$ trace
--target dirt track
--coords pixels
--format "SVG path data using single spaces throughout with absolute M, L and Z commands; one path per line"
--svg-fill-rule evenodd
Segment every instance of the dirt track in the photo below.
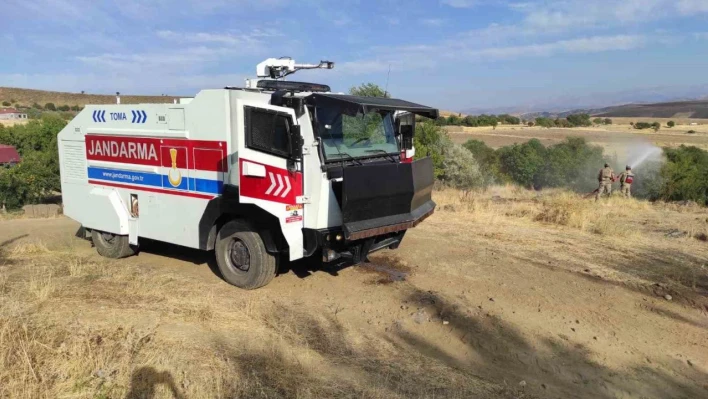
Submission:
M 697 240 L 664 238 L 664 211 L 649 212 L 638 222 L 655 230 L 648 240 L 633 241 L 627 247 L 619 240 L 541 224 L 515 224 L 501 214 L 491 213 L 484 217 L 460 213 L 452 204 L 409 233 L 400 250 L 373 255 L 372 265 L 327 272 L 308 270 L 308 263 L 301 262 L 262 289 L 248 293 L 229 286 L 214 273 L 209 254 L 157 243 L 146 246 L 139 256 L 120 261 L 148 268 L 155 273 L 178 276 L 207 286 L 209 295 L 219 302 L 268 301 L 312 315 L 326 314 L 346 329 L 361 333 L 369 339 L 391 343 L 397 352 L 420 355 L 432 363 L 500 388 L 470 388 L 482 397 L 683 398 L 708 397 L 708 273 L 708 246 Z M 95 258 L 89 243 L 72 237 L 78 224 L 65 219 L 0 221 L 0 247 L 38 239 L 51 248 L 69 248 Z M 90 308 L 91 304 L 72 305 L 73 309 L 58 307 L 56 313 L 77 314 L 76 306 L 83 307 L 83 322 L 110 323 L 105 312 Z M 177 320 L 163 320 L 159 333 L 192 339 L 200 334 Z M 666 268 L 665 280 L 691 286 L 678 275 L 683 268 L 693 268 L 693 287 L 676 288 L 648 272 Z M 150 324 L 148 305 L 128 319 L 133 325 Z M 677 214 L 672 223 L 685 224 L 706 213 Z M 406 281 L 391 281 L 387 268 L 406 274 Z M 662 298 L 671 291 L 673 301 Z M 121 306 L 109 311 L 117 315 Z M 459 382 L 447 381 L 449 388 Z

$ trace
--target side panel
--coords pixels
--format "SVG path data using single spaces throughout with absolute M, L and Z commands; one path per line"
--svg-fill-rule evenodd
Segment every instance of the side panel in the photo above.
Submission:
M 302 230 L 304 222 L 303 206 L 298 204 L 296 198 L 303 194 L 302 168 L 296 164 L 296 170 L 288 171 L 288 160 L 283 157 L 246 147 L 245 106 L 275 111 L 289 115 L 294 125 L 296 120 L 293 109 L 277 107 L 247 100 L 236 100 L 234 108 L 237 116 L 236 121 L 238 136 L 239 194 L 241 203 L 255 205 L 278 218 L 283 235 L 288 243 L 290 260 L 297 260 L 304 256 L 303 234 Z
M 106 105 L 88 106 L 59 134 L 59 148 L 62 180 L 62 192 L 65 214 L 88 228 L 101 228 L 109 232 L 124 233 L 113 219 L 119 219 L 120 212 L 98 204 L 91 194 L 94 189 L 111 190 L 118 196 L 126 212 L 132 199 L 138 197 L 139 215 L 133 222 L 128 223 L 131 237 L 136 232 L 141 237 L 154 239 L 199 249 L 199 223 L 210 200 L 220 195 L 227 170 L 226 161 L 229 151 L 231 132 L 230 96 L 228 90 L 206 90 L 201 92 L 189 103 L 175 104 Z

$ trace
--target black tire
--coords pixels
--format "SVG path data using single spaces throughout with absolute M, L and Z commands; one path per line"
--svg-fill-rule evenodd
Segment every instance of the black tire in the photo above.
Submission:
M 135 249 L 130 245 L 128 236 L 122 235 L 117 235 L 96 230 L 92 230 L 91 235 L 92 241 L 97 250 L 98 253 L 102 256 L 115 259 L 127 257 L 135 254 Z
M 234 220 L 225 224 L 218 233 L 215 249 L 216 261 L 223 278 L 229 283 L 240 288 L 248 290 L 256 289 L 266 285 L 274 278 L 277 268 L 276 257 L 268 253 L 259 234 L 252 229 L 247 223 L 239 220 Z

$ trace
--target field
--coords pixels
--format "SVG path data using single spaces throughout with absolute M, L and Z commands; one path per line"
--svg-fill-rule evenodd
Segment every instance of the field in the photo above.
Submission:
M 74 106 L 77 105 L 82 107 L 88 104 L 116 104 L 116 99 L 115 95 L 82 94 L 78 93 L 57 92 L 16 88 L 0 87 L 0 103 L 5 101 L 24 106 L 30 106 L 35 103 L 37 103 L 43 106 L 47 103 L 52 103 L 57 106 L 64 105 Z M 121 95 L 121 103 L 126 104 L 151 103 L 172 103 L 176 96 L 149 96 Z
M 702 124 L 696 125 L 678 125 L 673 128 L 667 128 L 665 124 L 668 120 L 646 119 L 646 121 L 658 121 L 662 122 L 662 127 L 657 133 L 650 129 L 638 130 L 629 125 L 630 121 L 644 121 L 642 117 L 617 121 L 622 122 L 606 127 L 572 128 L 568 129 L 560 128 L 549 128 L 501 125 L 495 129 L 488 127 L 471 128 L 467 127 L 447 127 L 446 129 L 454 142 L 461 144 L 470 139 L 474 139 L 483 141 L 494 148 L 525 142 L 533 138 L 537 138 L 545 145 L 551 145 L 561 142 L 567 137 L 584 137 L 588 142 L 608 148 L 629 143 L 646 142 L 662 147 L 676 147 L 683 144 L 708 149 L 708 120 L 702 120 Z M 690 130 L 696 133 L 686 133 Z
M 221 281 L 209 254 L 159 243 L 147 243 L 138 256 L 118 261 L 100 258 L 88 242 L 73 236 L 79 226 L 67 218 L 0 220 L 0 398 L 114 398 L 135 397 L 178 398 L 299 398 L 340 397 L 363 398 L 695 398 L 708 396 L 708 210 L 690 205 L 658 204 L 615 198 L 598 204 L 558 190 L 534 193 L 507 187 L 499 187 L 465 196 L 451 189 L 433 193 L 439 208 L 433 216 L 409 232 L 400 250 L 377 253 L 363 266 L 317 270 L 313 261 L 287 265 L 268 287 L 247 293 Z

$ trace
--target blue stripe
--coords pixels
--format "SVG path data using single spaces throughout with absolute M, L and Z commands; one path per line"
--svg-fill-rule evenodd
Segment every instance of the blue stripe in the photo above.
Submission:
M 126 183 L 147 186 L 162 187 L 161 175 L 153 173 L 145 172 L 127 171 L 125 170 L 90 167 L 88 169 L 88 175 L 90 179 L 104 180 L 108 181 Z
M 188 180 L 190 180 L 187 178 L 183 178 L 178 186 L 173 186 L 169 181 L 169 177 L 166 175 L 160 175 L 162 178 L 162 187 L 168 189 L 185 190 L 189 190 Z
M 139 172 L 126 170 L 91 167 L 88 167 L 88 175 L 89 179 L 125 183 L 137 185 L 163 188 L 168 189 L 189 191 L 212 194 L 221 194 L 223 191 L 223 181 L 197 178 L 183 178 L 178 187 L 174 187 L 169 181 L 168 175 L 146 172 Z
M 193 189 L 195 191 L 214 194 L 218 194 L 222 193 L 223 189 L 223 182 L 218 180 L 211 180 L 195 178 L 190 178 L 190 185 Z

